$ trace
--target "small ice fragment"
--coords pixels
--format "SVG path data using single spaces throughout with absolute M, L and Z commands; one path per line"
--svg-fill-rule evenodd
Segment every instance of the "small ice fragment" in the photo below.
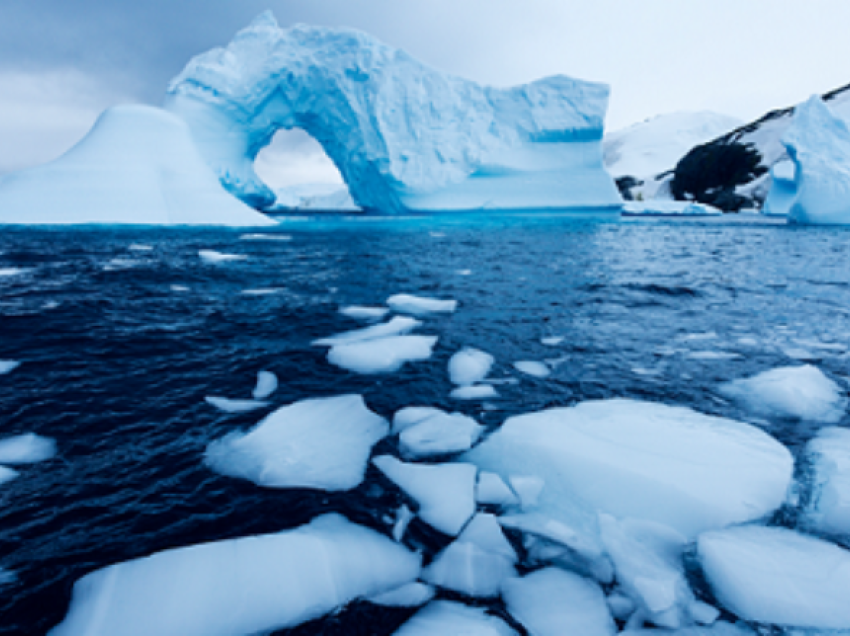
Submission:
M 424 315 L 432 313 L 450 313 L 455 311 L 457 307 L 457 300 L 443 300 L 423 297 L 419 297 L 407 294 L 397 294 L 387 299 L 387 304 L 393 311 L 415 315 Z
M 701 625 L 711 625 L 716 622 L 720 615 L 720 611 L 713 606 L 699 600 L 695 600 L 689 607 L 689 612 L 694 621 Z
M 397 510 L 397 517 L 393 528 L 392 535 L 395 541 L 401 542 L 411 521 L 412 521 L 415 515 L 405 503 Z
M 128 249 L 134 251 L 152 251 L 153 247 L 149 245 L 141 244 L 131 244 Z
M 278 389 L 278 377 L 273 373 L 268 371 L 262 370 L 257 373 L 257 383 L 252 393 L 254 400 L 262 400 L 268 397 Z
M 413 582 L 400 587 L 378 595 L 367 598 L 366 600 L 377 605 L 392 607 L 416 607 L 421 606 L 432 600 L 435 594 L 434 588 L 421 582 Z
M 392 636 L 517 636 L 515 631 L 510 628 L 505 622 L 495 616 L 488 614 L 484 608 L 467 606 L 456 602 L 440 600 L 431 602 L 405 623 Z
M 239 292 L 243 295 L 252 296 L 263 296 L 276 294 L 281 292 L 283 290 L 280 288 L 258 288 L 254 289 L 246 289 Z
M 518 504 L 519 500 L 498 474 L 482 470 L 479 474 L 476 490 L 476 501 L 481 504 L 485 504 L 505 506 Z
M 445 412 L 437 408 L 431 407 L 406 407 L 396 412 L 393 419 L 392 430 L 392 434 L 398 434 L 413 425 L 435 415 L 444 414 Z
M 688 342 L 703 341 L 716 339 L 718 336 L 716 332 L 712 331 L 710 332 L 694 333 L 681 335 L 677 339 L 681 341 Z
M 429 234 L 432 238 L 441 238 L 446 236 L 446 234 L 442 232 L 431 231 Z
M 462 386 L 455 389 L 449 394 L 449 398 L 460 400 L 482 400 L 490 398 L 496 398 L 500 396 L 494 387 L 488 384 L 481 384 L 483 385 Z
M 373 458 L 373 464 L 420 505 L 418 515 L 422 520 L 443 533 L 452 536 L 457 535 L 475 512 L 474 490 L 477 470 L 473 465 L 457 463 L 432 465 L 404 463 L 391 456 L 386 455 Z
M 608 596 L 606 600 L 609 609 L 613 617 L 618 620 L 625 621 L 633 614 L 636 609 L 635 603 L 627 596 L 621 592 L 615 591 Z
M 426 360 L 431 357 L 433 348 L 438 340 L 438 336 L 403 335 L 333 346 L 328 353 L 328 361 L 332 364 L 356 373 L 369 374 L 392 373 L 399 370 L 406 362 Z
M 28 271 L 27 269 L 11 267 L 6 268 L 0 268 L 0 277 L 8 277 L 20 275 Z
M 419 458 L 442 454 L 459 452 L 469 450 L 479 438 L 484 428 L 472 418 L 460 413 L 445 414 L 441 412 L 416 423 L 402 431 L 400 435 L 400 450 L 405 457 Z
M 273 234 L 253 233 L 251 234 L 244 234 L 239 237 L 242 240 L 269 241 L 292 241 L 292 235 L 278 234 Z
M 0 439 L 0 464 L 32 464 L 50 459 L 56 455 L 56 444 L 55 440 L 32 433 L 27 433 L 3 439 Z
M 204 262 L 211 263 L 218 263 L 245 260 L 249 257 L 245 255 L 228 254 L 212 250 L 199 250 L 198 255 Z
M 340 308 L 339 313 L 340 313 L 356 320 L 371 321 L 376 321 L 381 319 L 389 312 L 389 308 L 383 307 L 346 306 L 348 307 Z
M 451 357 L 448 364 L 448 372 L 452 383 L 461 386 L 473 385 L 483 380 L 489 373 L 494 363 L 494 357 L 489 353 L 470 347 L 465 347 Z
M 705 350 L 703 351 L 694 351 L 686 354 L 686 358 L 697 360 L 704 360 L 708 361 L 713 360 L 728 360 L 742 358 L 741 354 L 730 352 Z
M 743 346 L 754 347 L 758 346 L 759 343 L 757 339 L 750 337 L 742 337 L 738 338 L 737 342 Z
M 17 578 L 16 574 L 12 571 L 5 568 L 0 567 L 0 586 L 8 585 L 16 582 Z M 0 479 L 0 483 L 2 483 L 2 479 Z
M 19 472 L 11 468 L 4 466 L 0 465 L 0 485 L 4 484 L 14 479 L 19 476 Z
M 562 343 L 566 338 L 562 336 L 551 336 L 547 337 L 541 338 L 541 344 L 548 346 L 556 346 Z
M 170 289 L 175 292 L 185 292 L 189 291 L 190 288 L 186 286 L 174 284 L 170 286 Z
M 458 592 L 470 597 L 491 598 L 498 596 L 502 585 L 506 580 L 517 576 L 513 561 L 502 555 L 485 550 L 475 544 L 458 539 L 439 553 L 428 567 L 423 570 L 422 579 L 438 587 Z
M 0 360 L 0 375 L 7 374 L 15 369 L 20 366 L 21 362 L 12 360 Z
M 270 404 L 264 401 L 241 399 L 231 399 L 222 397 L 208 396 L 204 398 L 207 403 L 225 412 L 232 413 L 248 412 L 266 407 Z
M 388 322 L 346 332 L 325 338 L 315 340 L 311 343 L 315 346 L 330 346 L 375 340 L 381 338 L 407 334 L 422 325 L 421 321 L 408 317 L 396 316 Z
M 548 377 L 551 373 L 551 371 L 545 363 L 537 361 L 516 361 L 513 366 L 519 371 L 528 375 L 539 378 L 543 378 Z
M 247 479 L 261 486 L 277 488 L 304 487 L 335 491 L 355 488 L 362 482 L 372 447 L 390 431 L 387 421 L 369 410 L 360 395 L 345 395 L 335 397 L 303 400 L 280 408 L 267 416 L 250 431 L 233 433 L 209 444 L 204 461 L 214 470 L 225 475 Z
M 472 274 L 472 270 L 468 269 L 463 269 L 461 270 L 457 270 L 456 273 L 458 275 L 465 276 L 469 276 Z

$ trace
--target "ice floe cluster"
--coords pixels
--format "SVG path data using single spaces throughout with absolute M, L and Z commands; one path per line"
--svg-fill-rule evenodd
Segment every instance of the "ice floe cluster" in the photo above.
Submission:
M 759 418 L 801 420 L 824 426 L 795 459 L 788 448 L 756 425 L 683 407 L 629 399 L 594 400 L 512 416 L 493 429 L 470 415 L 419 403 L 385 415 L 372 411 L 360 395 L 310 397 L 276 407 L 250 430 L 233 432 L 208 444 L 204 461 L 214 471 L 267 488 L 306 488 L 321 491 L 352 491 L 365 483 L 397 494 L 370 528 L 332 513 L 283 532 L 177 548 L 91 572 L 76 583 L 69 613 L 51 634 L 128 635 L 247 635 L 294 627 L 358 601 L 380 606 L 418 609 L 395 634 L 604 635 L 746 636 L 761 633 L 815 636 L 850 633 L 850 549 L 850 480 L 850 431 L 840 426 L 848 408 L 844 390 L 815 366 L 807 365 L 771 370 L 719 386 L 717 391 Z M 329 348 L 328 361 L 349 372 L 386 374 L 426 356 L 408 357 L 405 340 L 439 314 L 458 310 L 454 300 L 393 295 L 384 306 L 346 306 L 340 313 L 370 325 L 315 340 L 312 345 Z M 513 369 L 529 382 L 546 382 L 553 365 L 532 360 L 500 361 L 486 351 L 468 346 L 446 353 L 445 381 L 458 389 L 494 389 L 492 373 Z M 270 407 L 278 378 L 261 370 L 251 399 L 206 398 L 225 412 Z M 340 347 L 355 363 L 338 365 Z M 423 530 L 438 538 L 422 543 Z

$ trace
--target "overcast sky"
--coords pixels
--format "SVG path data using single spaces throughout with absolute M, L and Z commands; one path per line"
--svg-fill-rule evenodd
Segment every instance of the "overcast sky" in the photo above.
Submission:
M 488 85 L 507 86 L 558 73 L 609 83 L 612 89 L 607 126 L 610 131 L 658 114 L 681 110 L 712 110 L 750 120 L 774 108 L 792 105 L 810 96 L 850 83 L 850 2 L 844 0 L 138 0 L 0 0 L 0 173 L 51 160 L 83 136 L 103 108 L 128 101 L 159 105 L 169 79 L 178 73 L 191 56 L 225 43 L 263 9 L 271 8 L 283 27 L 299 22 L 359 28 L 405 50 L 429 65 Z M 263 164 L 279 163 L 297 181 L 334 179 L 318 148 L 302 135 L 291 135 L 263 157 Z

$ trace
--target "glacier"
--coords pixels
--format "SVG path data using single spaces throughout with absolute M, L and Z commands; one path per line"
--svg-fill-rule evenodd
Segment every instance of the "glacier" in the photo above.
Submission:
M 275 193 L 254 173 L 254 158 L 279 129 L 301 128 L 317 140 L 341 173 L 355 203 L 363 209 L 388 213 L 505 209 L 534 209 L 619 207 L 622 201 L 610 175 L 603 168 L 601 143 L 609 90 L 607 85 L 557 75 L 507 89 L 487 87 L 431 69 L 407 54 L 357 30 L 300 25 L 281 30 L 271 12 L 265 11 L 223 48 L 216 48 L 193 58 L 169 86 L 163 107 L 187 121 L 199 149 L 226 188 L 252 207 L 267 209 L 275 203 Z

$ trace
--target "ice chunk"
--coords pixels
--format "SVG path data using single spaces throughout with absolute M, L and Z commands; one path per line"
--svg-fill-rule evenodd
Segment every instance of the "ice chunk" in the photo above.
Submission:
M 248 433 L 236 432 L 214 441 L 207 447 L 205 461 L 212 469 L 225 475 L 247 479 L 263 486 L 281 488 L 299 487 L 329 490 L 350 490 L 362 482 L 372 447 L 388 433 L 388 422 L 368 409 L 360 395 L 346 395 L 336 397 L 304 400 L 282 407 L 267 416 Z
M 255 410 L 269 406 L 269 402 L 256 400 L 238 399 L 231 399 L 222 397 L 208 396 L 204 398 L 207 403 L 223 411 L 231 413 L 249 412 Z
M 745 379 L 734 380 L 720 385 L 719 392 L 725 396 L 740 402 L 743 406 L 755 414 L 768 417 L 776 416 L 830 423 L 837 423 L 847 411 L 847 400 L 839 386 L 823 374 L 818 368 L 811 365 L 798 366 L 776 368 Z
M 171 290 L 177 292 L 186 292 L 190 290 L 190 288 L 186 286 L 182 285 L 175 285 L 177 284 L 169 286 Z
M 419 582 L 413 582 L 396 589 L 366 599 L 372 603 L 377 605 L 395 607 L 416 607 L 424 605 L 433 599 L 435 592 L 433 587 Z
M 328 353 L 328 361 L 332 364 L 356 373 L 367 374 L 392 373 L 399 370 L 406 362 L 426 360 L 431 357 L 433 348 L 438 340 L 437 336 L 404 335 L 333 346 Z
M 199 250 L 198 254 L 201 259 L 202 260 L 208 263 L 220 263 L 245 260 L 249 257 L 242 255 L 224 253 L 213 250 Z
M 489 552 L 472 543 L 455 541 L 437 555 L 433 562 L 423 570 L 422 578 L 431 584 L 472 597 L 492 598 L 498 596 L 503 582 L 516 576 L 516 571 L 512 562 L 502 555 Z
M 15 369 L 20 366 L 21 362 L 17 361 L 9 360 L 0 360 L 0 375 L 9 373 Z
M 369 341 L 390 336 L 396 336 L 408 333 L 421 325 L 421 321 L 412 318 L 397 316 L 388 322 L 360 329 L 313 341 L 312 345 L 325 346 L 331 346 Z
M 400 449 L 404 456 L 416 458 L 463 451 L 470 449 L 474 443 L 478 441 L 483 429 L 473 418 L 459 413 L 438 413 L 412 425 L 401 432 L 400 437 Z
M 547 377 L 551 374 L 551 370 L 545 363 L 537 361 L 516 361 L 513 366 L 519 371 L 528 375 L 539 378 L 543 378 Z
M 689 627 L 676 630 L 666 630 L 662 631 L 649 629 L 627 629 L 619 634 L 622 636 L 658 636 L 662 634 L 665 636 L 756 636 L 756 632 L 754 632 L 745 626 L 733 624 L 721 621 L 716 623 L 710 627 Z M 806 636 L 818 636 L 815 634 L 809 634 Z M 793 636 L 791 633 L 787 636 Z
M 392 430 L 393 434 L 397 434 L 410 427 L 426 419 L 436 415 L 445 414 L 442 410 L 432 407 L 405 407 L 394 414 Z
M 506 506 L 518 504 L 519 500 L 513 492 L 497 474 L 485 471 L 480 471 L 476 488 L 476 499 L 478 503 L 496 505 Z
M 532 573 L 525 577 L 506 581 L 503 587 L 503 597 L 510 614 L 535 636 L 562 636 L 566 634 L 612 636 L 618 631 L 608 609 L 604 595 L 599 585 L 574 573 L 554 568 L 546 568 Z
M 816 437 L 809 441 L 804 452 L 812 466 L 812 493 L 804 514 L 806 525 L 818 531 L 829 534 L 850 536 L 850 430 L 836 427 L 827 427 L 819 431 Z
M 268 397 L 278 389 L 278 378 L 274 373 L 262 370 L 258 372 L 256 385 L 252 393 L 255 400 L 261 400 Z
M 396 514 L 396 520 L 393 526 L 392 535 L 397 542 L 401 542 L 405 534 L 410 523 L 414 519 L 415 515 L 405 503 L 398 510 Z
M 562 343 L 566 338 L 562 336 L 550 336 L 541 338 L 541 344 L 552 347 L 557 346 Z
M 431 603 L 417 613 L 396 632 L 395 636 L 516 636 L 516 632 L 500 619 L 487 613 L 484 608 L 470 607 L 452 601 L 436 601 Z
M 295 626 L 324 615 L 360 597 L 377 595 L 416 580 L 420 570 L 419 558 L 377 532 L 351 523 L 339 515 L 325 515 L 300 528 L 273 534 L 220 541 L 163 551 L 146 557 L 106 567 L 86 575 L 75 584 L 70 609 L 63 622 L 49 633 L 53 636 L 226 636 L 266 633 Z
M 697 547 L 700 563 L 716 597 L 724 607 L 745 620 L 793 627 L 823 629 L 850 629 L 850 553 L 832 544 L 782 528 L 744 526 L 703 533 L 698 539 Z
M 354 203 L 359 207 L 393 214 L 411 211 L 510 209 L 517 210 L 620 206 L 621 198 L 602 164 L 601 141 L 609 87 L 559 75 L 506 89 L 487 87 L 439 72 L 360 31 L 300 25 L 281 30 L 270 13 L 264 13 L 229 43 L 194 58 L 169 86 L 166 107 L 188 121 L 201 152 L 229 190 L 254 207 L 265 210 L 274 203 L 275 194 L 258 179 L 253 167 L 257 153 L 280 128 L 300 128 L 319 141 L 345 177 Z
M 154 249 L 152 246 L 144 244 L 132 244 L 127 248 L 132 251 L 151 251 Z
M 791 479 L 793 460 L 790 451 L 758 428 L 732 420 L 700 414 L 689 409 L 624 399 L 585 402 L 571 408 L 558 408 L 509 418 L 500 429 L 465 455 L 463 459 L 506 478 L 512 475 L 534 475 L 546 483 L 539 501 L 540 512 L 564 523 L 592 543 L 593 524 L 587 521 L 595 509 L 622 517 L 634 517 L 666 524 L 691 539 L 702 531 L 762 517 L 783 503 Z
M 200 153 L 185 122 L 179 117 L 162 109 L 139 105 L 121 105 L 107 109 L 98 119 L 87 136 L 59 158 L 47 164 L 0 177 L 0 223 L 27 224 L 77 224 L 94 223 L 117 224 L 260 226 L 276 225 L 275 221 L 244 204 L 226 192 Z
M 376 321 L 381 319 L 389 312 L 389 308 L 383 307 L 346 306 L 340 309 L 339 312 L 344 315 L 358 320 L 371 321 Z
M 387 299 L 387 304 L 393 311 L 415 315 L 425 315 L 433 313 L 451 313 L 455 311 L 457 307 L 457 300 L 443 300 L 406 294 L 396 294 Z
M 19 476 L 19 472 L 11 468 L 4 466 L 0 465 L 0 485 L 8 482 L 14 479 Z
M 450 392 L 449 397 L 453 399 L 462 400 L 481 400 L 500 397 L 497 391 L 492 385 L 486 384 L 479 385 L 471 385 L 459 387 Z
M 258 288 L 256 289 L 246 289 L 239 292 L 243 295 L 250 296 L 264 296 L 277 294 L 284 290 L 277 288 Z
M 0 439 L 0 464 L 27 464 L 40 462 L 53 458 L 56 453 L 56 444 L 55 440 L 32 433 L 28 433 Z
M 483 380 L 489 373 L 494 362 L 494 357 L 483 351 L 469 347 L 465 347 L 453 355 L 449 360 L 448 371 L 451 382 L 460 386 L 467 386 L 475 384 Z
M 373 458 L 373 463 L 392 481 L 419 504 L 418 516 L 425 522 L 447 535 L 456 536 L 475 512 L 474 490 L 477 471 L 474 466 L 467 464 L 445 464 L 433 465 L 404 463 L 393 457 L 385 455 Z
M 508 479 L 513 490 L 517 495 L 523 509 L 531 508 L 537 505 L 540 496 L 545 486 L 545 481 L 539 477 L 531 475 L 511 475 Z

